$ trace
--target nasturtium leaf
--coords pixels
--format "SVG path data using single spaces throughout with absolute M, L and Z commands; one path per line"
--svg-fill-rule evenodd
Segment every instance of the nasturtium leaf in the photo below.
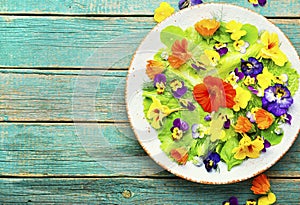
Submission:
M 221 159 L 225 161 L 227 165 L 229 171 L 230 171 L 232 167 L 240 164 L 244 161 L 243 160 L 239 160 L 235 158 L 234 157 L 234 153 L 232 152 L 233 148 L 238 147 L 239 143 L 237 136 L 234 136 L 229 139 L 228 139 L 222 148 L 221 152 L 220 153 Z
M 165 28 L 161 31 L 160 37 L 161 41 L 161 42 L 165 44 L 168 48 L 171 48 L 173 44 L 176 40 L 183 40 L 181 39 L 185 38 L 185 33 L 180 27 L 176 26 L 169 26 Z
M 243 40 L 249 43 L 250 45 L 256 42 L 259 36 L 258 35 L 258 29 L 254 26 L 250 24 L 244 24 L 241 29 L 241 30 L 245 30 L 247 33 L 246 35 L 241 38 Z
M 261 131 L 261 136 L 263 137 L 270 142 L 272 146 L 275 145 L 279 144 L 281 141 L 284 135 L 283 134 L 277 135 L 274 130 L 275 130 L 278 125 L 277 123 L 273 123 L 268 129 L 264 130 Z

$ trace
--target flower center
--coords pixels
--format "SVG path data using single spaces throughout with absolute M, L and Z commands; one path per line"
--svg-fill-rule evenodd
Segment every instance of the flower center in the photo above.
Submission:
M 280 88 L 277 88 L 276 93 L 276 98 L 279 99 L 280 99 L 286 94 L 284 90 Z

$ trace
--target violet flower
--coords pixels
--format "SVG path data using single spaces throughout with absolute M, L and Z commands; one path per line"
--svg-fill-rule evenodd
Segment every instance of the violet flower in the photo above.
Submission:
M 166 76 L 163 74 L 156 74 L 154 77 L 154 86 L 157 90 L 158 95 L 159 94 L 162 94 L 164 91 L 166 87 Z
M 172 91 L 173 96 L 176 98 L 181 98 L 187 91 L 188 90 L 186 86 L 184 86 L 184 82 L 182 80 L 181 82 L 176 79 L 175 79 L 171 81 L 170 84 Z
M 181 99 L 183 98 L 179 99 L 180 105 L 184 108 L 188 109 L 190 111 L 194 111 L 196 108 L 194 104 L 190 101 L 186 99 Z
M 273 114 L 277 117 L 281 116 L 287 113 L 288 109 L 293 103 L 293 99 L 288 88 L 281 84 L 276 84 L 273 86 L 271 86 L 266 89 L 265 89 L 263 98 L 262 99 L 262 107 Z
M 228 201 L 225 201 L 221 204 L 224 205 L 238 205 L 238 201 L 237 197 L 233 196 L 231 197 L 230 197 Z
M 257 59 L 253 57 L 249 57 L 248 60 L 248 61 L 241 59 L 241 69 L 244 74 L 244 75 L 248 76 L 249 74 L 251 77 L 255 77 L 259 74 L 262 73 L 263 68 L 263 64 L 257 60 Z
M 185 8 L 187 8 L 191 6 L 197 5 L 203 3 L 203 1 L 201 0 L 180 0 L 178 3 L 178 8 L 181 10 Z
M 215 152 L 211 152 L 203 161 L 203 162 L 205 165 L 206 170 L 209 172 L 213 169 L 217 169 L 218 167 L 218 162 L 220 162 L 220 156 L 219 154 Z

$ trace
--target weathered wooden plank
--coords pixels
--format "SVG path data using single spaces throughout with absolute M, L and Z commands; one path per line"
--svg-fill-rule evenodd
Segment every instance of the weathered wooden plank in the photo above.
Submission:
M 0 12 L 6 14 L 13 14 L 17 13 L 26 14 L 64 14 L 62 15 L 71 14 L 79 15 L 92 14 L 118 14 L 135 15 L 137 14 L 152 15 L 154 10 L 163 1 L 157 0 L 150 1 L 142 0 L 121 1 L 107 0 L 67 0 L 69 1 L 53 0 L 49 1 L 45 0 L 36 1 L 32 0 L 25 0 L 21 1 L 17 0 L 0 0 Z M 217 3 L 222 2 L 242 6 L 253 10 L 267 16 L 299 16 L 300 6 L 298 0 L 287 0 L 283 1 L 277 0 L 268 1 L 268 4 L 263 8 L 254 8 L 251 4 L 246 1 L 224 0 L 211 0 L 203 2 L 210 3 Z M 169 0 L 167 2 L 177 9 L 178 0 Z
M 95 177 L 104 176 L 121 176 L 125 175 L 134 177 L 139 176 L 173 176 L 158 166 L 148 157 L 139 144 L 134 135 L 128 123 L 67 123 L 63 124 L 55 123 L 0 123 L 0 172 L 1 176 L 24 176 L 28 177 L 39 176 L 91 176 Z M 300 178 L 300 173 L 299 161 L 300 155 L 300 139 L 299 137 L 287 154 L 275 165 L 266 173 L 273 177 L 287 177 Z
M 99 17 L 95 18 L 59 17 L 46 17 L 14 16 L 0 16 L 0 67 L 12 67 L 25 68 L 29 67 L 94 68 L 99 68 L 103 69 L 112 68 L 124 68 L 128 67 L 133 54 L 141 41 L 144 37 L 155 25 L 152 18 L 140 17 L 112 18 Z M 283 30 L 290 39 L 299 53 L 300 43 L 300 19 L 280 20 L 276 19 L 272 21 Z
M 248 199 L 256 199 L 259 197 L 252 194 L 250 190 L 251 185 L 251 181 L 235 184 L 218 186 L 210 185 L 202 185 L 178 179 L 156 179 L 142 178 L 138 179 L 124 178 L 104 178 L 82 179 L 70 178 L 22 179 L 10 179 L 4 178 L 0 180 L 0 201 L 5 204 L 11 203 L 16 204 L 111 204 L 152 204 L 183 204 L 188 205 L 201 204 L 212 205 L 221 204 L 230 197 L 234 195 L 238 197 L 240 203 L 244 203 Z M 300 180 L 298 179 L 293 180 L 289 179 L 271 179 L 272 190 L 277 196 L 277 204 L 285 204 L 294 205 L 299 204 L 300 196 L 299 192 Z
M 0 70 L 0 121 L 92 121 L 108 121 L 112 122 L 121 121 L 128 121 L 127 118 L 124 96 L 125 81 L 126 71 L 115 72 L 95 71 L 35 71 L 24 74 L 18 70 Z

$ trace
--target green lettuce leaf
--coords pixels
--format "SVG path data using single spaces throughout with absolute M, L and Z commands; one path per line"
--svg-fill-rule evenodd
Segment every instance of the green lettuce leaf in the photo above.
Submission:
M 244 160 L 239 160 L 235 158 L 234 157 L 234 153 L 232 153 L 233 148 L 238 147 L 239 143 L 237 136 L 234 136 L 229 139 L 228 139 L 222 148 L 221 152 L 220 153 L 221 159 L 225 161 L 227 165 L 228 169 L 229 172 L 232 168 L 233 167 L 242 163 L 243 161 Z
M 247 33 L 246 35 L 241 38 L 241 40 L 243 40 L 249 43 L 250 45 L 256 42 L 259 36 L 258 34 L 258 30 L 257 27 L 250 24 L 244 24 L 241 29 L 241 30 L 245 30 Z
M 173 44 L 176 40 L 181 40 L 185 37 L 185 33 L 180 27 L 171 25 L 165 28 L 161 31 L 160 36 L 161 42 L 167 46 L 169 48 L 171 48 Z
M 284 134 L 277 135 L 274 131 L 278 125 L 277 121 L 276 123 L 275 121 L 268 129 L 264 130 L 261 131 L 261 136 L 263 137 L 270 142 L 272 146 L 275 145 L 279 144 L 281 141 L 284 135 Z

